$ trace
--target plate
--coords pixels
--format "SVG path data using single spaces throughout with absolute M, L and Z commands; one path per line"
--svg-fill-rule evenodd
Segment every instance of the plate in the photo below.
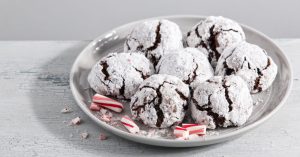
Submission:
M 129 140 L 146 144 L 167 147 L 190 147 L 208 145 L 223 142 L 238 137 L 261 124 L 271 117 L 284 103 L 291 90 L 292 80 L 292 72 L 290 63 L 282 50 L 268 37 L 262 33 L 252 28 L 245 25 L 241 25 L 244 31 L 248 42 L 256 44 L 265 49 L 272 58 L 278 67 L 278 73 L 275 80 L 269 89 L 261 93 L 253 95 L 254 101 L 259 103 L 259 105 L 255 105 L 253 112 L 247 123 L 239 127 L 233 127 L 208 131 L 208 135 L 200 139 L 194 140 L 177 140 L 166 138 L 161 135 L 154 137 L 149 137 L 142 135 L 128 133 L 124 128 L 113 126 L 99 119 L 95 113 L 89 110 L 89 106 L 93 92 L 89 86 L 87 79 L 88 74 L 94 64 L 102 57 L 112 52 L 121 52 L 123 49 L 123 44 L 127 36 L 135 25 L 143 20 L 126 24 L 114 29 L 100 36 L 91 42 L 79 55 L 76 59 L 72 67 L 70 74 L 70 84 L 71 90 L 76 101 L 82 110 L 94 121 L 103 128 L 114 134 Z M 203 16 L 169 16 L 165 17 L 150 18 L 153 19 L 168 19 L 178 24 L 184 34 L 194 25 L 204 18 Z M 127 107 L 123 113 L 116 116 L 121 116 L 125 114 L 130 114 Z M 126 102 L 124 106 L 128 106 Z

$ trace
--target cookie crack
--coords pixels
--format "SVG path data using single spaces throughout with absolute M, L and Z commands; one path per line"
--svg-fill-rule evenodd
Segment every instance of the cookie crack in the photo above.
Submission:
M 161 64 L 159 64 L 158 67 L 154 67 L 155 70 L 157 74 L 159 74 L 161 69 Z
M 131 47 L 129 45 L 128 40 L 126 40 L 126 45 L 128 50 L 131 50 Z
M 159 22 L 156 28 L 155 34 L 156 33 L 155 41 L 154 41 L 152 46 L 149 47 L 144 50 L 141 50 L 146 53 L 146 55 L 154 65 L 154 67 L 156 66 L 160 58 L 159 59 L 155 59 L 157 58 L 152 54 L 149 54 L 149 51 L 152 51 L 156 49 L 161 42 L 161 36 L 160 32 L 161 26 L 161 22 Z
M 258 76 L 255 80 L 255 83 L 253 88 L 254 90 L 258 90 L 258 92 L 261 92 L 262 91 L 262 87 L 260 86 L 260 82 L 261 78 L 263 75 L 259 68 L 257 68 L 257 71 L 256 69 Z
M 199 105 L 197 101 L 193 98 L 192 99 L 193 102 L 196 103 L 196 108 L 201 111 L 206 111 L 208 116 L 212 117 L 213 120 L 216 125 L 217 126 L 221 126 L 223 125 L 225 121 L 225 117 L 221 116 L 217 113 L 213 112 L 212 108 L 210 107 L 211 105 L 211 96 L 213 94 L 208 95 L 208 103 L 201 106 Z
M 260 85 L 261 76 L 258 76 L 255 80 L 255 84 L 253 89 L 255 90 L 259 90 L 257 91 L 260 92 L 262 91 L 262 89 Z
M 233 108 L 232 105 L 233 103 L 229 96 L 229 93 L 228 88 L 231 87 L 226 85 L 226 79 L 225 81 L 223 78 L 222 83 L 223 81 L 222 86 L 225 90 L 225 96 L 227 103 L 228 101 L 229 107 L 228 105 L 229 111 L 230 112 L 231 112 Z
M 210 80 L 206 80 L 206 82 L 211 83 L 218 84 L 218 82 L 214 81 L 213 81 L 209 79 Z
M 191 31 L 187 32 L 187 36 L 188 38 L 191 34 Z
M 143 51 L 143 46 L 138 40 L 138 39 L 130 37 L 128 38 L 131 39 L 135 41 L 139 44 L 136 48 L 137 51 Z M 127 40 L 126 43 L 128 50 L 131 50 L 131 48 L 128 43 L 129 40 Z
M 132 67 L 139 73 L 140 73 L 141 78 L 144 80 L 148 78 L 150 76 L 148 75 L 143 75 L 145 74 L 141 71 L 143 70 L 136 69 L 138 68 Z
M 263 74 L 259 68 L 257 68 L 257 71 L 256 69 L 258 76 L 255 80 L 254 88 L 252 89 L 257 90 L 259 91 L 257 92 L 261 92 L 262 90 L 262 88 L 260 84 L 260 81 L 263 75 Z M 267 68 L 271 65 L 271 61 L 270 58 L 268 58 L 266 67 L 262 69 L 264 70 L 269 69 Z
M 251 66 L 246 57 L 245 56 L 241 66 L 241 68 L 242 70 L 246 61 L 247 63 L 247 68 L 250 69 L 251 69 Z
M 109 66 L 107 63 L 107 61 L 101 61 L 100 64 L 102 67 L 102 68 L 101 72 L 105 75 L 104 80 L 108 80 L 109 76 L 109 74 L 107 70 L 107 69 Z
M 122 85 L 120 89 L 119 88 L 119 93 L 122 97 L 123 96 L 124 99 L 126 99 L 124 95 L 125 91 L 125 80 L 122 76 Z
M 199 25 L 203 24 L 202 23 L 201 21 L 200 23 L 196 25 L 194 30 L 196 35 L 197 35 L 197 37 L 201 38 L 201 36 L 198 30 Z M 187 32 L 187 37 L 189 37 L 190 36 L 192 31 L 188 31 L 190 32 Z
M 265 70 L 270 67 L 271 63 L 270 58 L 268 58 L 266 67 L 262 70 Z
M 156 126 L 159 127 L 160 127 L 164 120 L 164 116 L 163 112 L 160 107 L 160 106 L 162 102 L 162 95 L 160 90 L 162 86 L 166 83 L 169 83 L 165 81 L 161 84 L 160 84 L 156 90 L 157 98 L 157 104 L 154 105 L 154 107 L 156 111 L 157 119 Z
M 160 35 L 161 22 L 158 23 L 155 33 L 156 31 L 156 36 L 155 40 L 153 44 L 153 46 L 147 48 L 146 51 L 151 51 L 156 49 L 161 42 L 161 33 Z
M 160 60 L 161 59 L 161 55 L 157 60 L 156 58 L 153 54 L 149 55 L 152 56 L 148 59 L 153 63 L 154 69 L 155 70 L 156 70 L 156 66 Z
M 195 48 L 199 48 L 200 46 L 206 49 L 208 52 L 210 51 L 206 43 L 200 38 L 200 42 L 195 45 Z M 208 55 L 208 59 L 210 63 L 211 62 L 213 57 L 213 56 L 210 52 Z M 188 47 L 188 42 L 187 45 Z
M 182 100 L 187 101 L 188 101 L 188 97 L 183 94 L 182 92 L 177 89 L 175 89 L 176 93 L 179 95 Z
M 251 69 L 250 63 L 248 61 L 248 69 Z
M 221 29 L 221 31 L 225 31 L 223 32 L 230 31 L 237 32 L 238 33 L 240 31 L 233 29 L 226 29 L 228 30 L 224 29 Z
M 195 46 L 196 48 L 200 47 L 200 46 L 204 48 L 208 51 L 209 51 L 208 47 L 207 46 L 203 40 L 202 40 L 197 44 Z
M 233 49 L 230 55 L 229 55 L 224 59 L 223 66 L 225 70 L 225 74 L 228 75 L 234 74 L 235 72 L 235 70 L 229 67 L 227 63 L 227 59 L 232 56 L 233 53 L 235 49 Z
M 132 110 L 137 112 L 137 115 L 139 115 L 141 110 L 142 109 L 146 110 L 144 109 L 145 107 L 145 105 L 140 106 L 136 106 L 135 108 L 135 105 L 138 100 L 137 96 L 134 101 L 131 105 L 131 108 Z
M 200 25 L 197 25 L 196 29 L 195 27 L 195 33 L 198 38 L 202 38 L 199 32 L 198 27 Z
M 137 111 L 137 114 L 141 114 L 140 113 L 142 109 L 145 110 L 145 106 L 152 103 L 154 105 L 154 109 L 156 110 L 157 119 L 156 126 L 159 127 L 160 127 L 163 122 L 165 117 L 164 116 L 163 112 L 160 107 L 160 106 L 162 102 L 162 95 L 160 91 L 161 87 L 166 83 L 170 84 L 174 84 L 165 80 L 164 82 L 157 87 L 157 88 L 150 86 L 144 86 L 139 89 L 142 90 L 144 88 L 148 88 L 153 89 L 156 93 L 157 96 L 152 99 L 153 100 L 147 101 L 148 100 L 144 99 L 143 105 L 136 107 L 132 107 L 132 110 Z M 137 100 L 136 99 L 132 106 L 135 104 Z M 153 103 L 157 100 L 157 104 Z
M 138 100 L 137 96 L 132 104 L 132 106 L 133 106 L 135 105 Z M 133 111 L 135 108 L 133 110 L 133 107 L 132 107 Z
M 214 32 L 215 25 L 213 25 L 209 30 L 210 35 L 208 39 L 208 44 L 210 48 L 214 54 L 214 58 L 215 56 L 217 61 L 218 60 L 220 56 L 220 55 L 217 50 L 217 48 L 219 45 L 218 41 L 216 39 L 217 35 L 221 32 Z
M 201 47 L 205 48 L 208 52 L 210 51 L 207 44 L 202 40 L 202 37 L 199 32 L 198 28 L 201 23 L 197 25 L 194 31 L 195 31 L 196 36 L 200 39 L 200 42 L 195 45 L 195 48 L 197 48 L 201 46 Z M 208 57 L 209 62 L 211 62 L 213 57 L 214 56 L 210 53 L 209 52 Z M 188 32 L 187 36 L 190 36 L 191 32 Z M 188 46 L 188 43 L 187 44 Z
M 188 97 L 183 94 L 182 92 L 177 89 L 175 89 L 176 93 L 178 94 L 181 99 L 187 102 L 188 102 Z M 184 111 L 185 110 L 189 109 L 188 108 L 188 105 L 187 104 L 183 104 Z
M 136 51 L 142 51 L 143 53 L 143 48 L 144 46 L 143 45 L 139 45 L 136 49 L 138 50 Z
M 226 32 L 231 31 L 237 33 L 239 33 L 242 37 L 243 35 L 243 33 L 237 30 L 233 29 L 226 29 L 228 30 L 224 29 L 226 30 L 222 29 L 220 30 L 225 32 L 228 31 Z
M 231 68 L 229 68 L 229 65 L 228 67 L 226 60 L 224 63 L 223 61 L 223 66 L 225 69 L 225 74 L 227 75 L 231 75 L 235 73 L 235 70 Z
M 184 83 L 189 84 L 195 80 L 195 79 L 198 75 L 197 76 L 198 65 L 195 61 L 195 59 L 193 59 L 193 62 L 196 66 L 192 73 L 191 72 L 188 76 L 188 79 L 183 81 Z
M 108 89 L 108 92 L 110 90 L 110 86 L 103 81 L 104 80 L 99 79 L 103 85 L 104 84 Z M 110 80 L 109 79 L 109 81 L 110 81 Z

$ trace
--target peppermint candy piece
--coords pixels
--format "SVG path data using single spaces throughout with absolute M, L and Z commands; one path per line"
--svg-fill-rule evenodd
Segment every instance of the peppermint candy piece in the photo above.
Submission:
M 176 137 L 177 138 L 181 138 L 186 139 L 189 135 L 189 131 L 185 128 L 178 126 L 176 126 L 174 130 L 174 134 Z
M 110 122 L 111 121 L 111 117 L 109 117 L 109 116 L 104 114 L 104 115 L 101 116 L 100 119 L 106 122 Z
M 121 122 L 130 133 L 137 133 L 141 130 L 139 128 L 135 123 L 135 122 L 126 115 L 121 118 Z
M 188 130 L 190 135 L 194 134 L 201 135 L 205 135 L 206 133 L 206 125 L 194 124 L 182 124 L 182 128 L 183 128 L 187 130 Z
M 100 111 L 101 108 L 100 105 L 99 105 L 95 103 L 91 103 L 90 108 L 89 106 L 90 110 L 95 111 Z
M 95 94 L 92 99 L 93 99 L 93 102 L 98 104 L 99 105 L 101 106 L 99 107 L 103 107 L 116 112 L 120 112 L 122 111 L 124 107 L 123 106 L 120 102 L 117 101 L 107 97 L 99 94 Z
M 72 125 L 79 125 L 81 122 L 81 118 L 79 117 L 75 117 L 77 118 L 72 119 L 70 123 Z

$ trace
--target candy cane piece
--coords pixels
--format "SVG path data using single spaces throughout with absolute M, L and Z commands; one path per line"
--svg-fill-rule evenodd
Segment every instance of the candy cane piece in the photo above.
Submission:
M 185 128 L 178 126 L 176 126 L 174 130 L 174 135 L 178 138 L 182 137 L 185 138 L 189 136 L 189 131 Z
M 194 134 L 201 135 L 205 135 L 206 133 L 206 125 L 192 124 L 182 124 L 182 127 L 189 131 L 190 136 L 191 135 Z
M 108 97 L 98 94 L 95 94 L 93 97 L 93 102 L 99 103 L 114 104 L 119 105 L 117 104 L 122 105 L 121 103 Z
M 121 118 L 121 122 L 127 130 L 131 133 L 137 133 L 139 132 L 139 128 L 132 119 L 131 119 L 127 116 L 126 115 Z
M 99 138 L 99 140 L 107 140 L 108 137 L 104 134 L 102 133 L 100 133 Z
M 72 125 L 79 125 L 81 122 L 81 118 L 79 117 L 75 117 L 77 118 L 72 119 L 70 123 Z
M 116 112 L 120 112 L 122 111 L 124 107 L 123 106 L 120 102 L 117 101 L 107 97 L 99 94 L 95 94 L 93 97 L 93 102 L 97 103 L 101 107 L 103 107 Z
M 84 132 L 80 133 L 81 140 L 82 139 L 87 139 L 89 137 L 89 133 L 85 132 Z
M 90 110 L 95 111 L 100 111 L 101 107 L 97 104 L 95 103 L 91 103 L 90 108 L 89 106 Z
M 108 104 L 102 104 L 101 102 L 100 106 L 108 109 L 119 113 L 120 112 L 123 110 L 123 105 L 121 104 L 122 105 Z

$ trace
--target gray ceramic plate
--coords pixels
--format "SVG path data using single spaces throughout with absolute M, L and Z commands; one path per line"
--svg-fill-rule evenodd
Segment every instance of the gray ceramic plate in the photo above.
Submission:
M 72 92 L 76 101 L 83 111 L 96 123 L 110 132 L 126 139 L 146 144 L 169 147 L 189 147 L 207 145 L 221 142 L 235 138 L 256 127 L 261 124 L 273 115 L 284 103 L 291 89 L 292 81 L 292 70 L 289 62 L 283 51 L 269 38 L 263 34 L 247 26 L 242 25 L 248 42 L 256 44 L 267 50 L 268 53 L 273 59 L 278 66 L 278 74 L 272 86 L 267 91 L 252 96 L 260 104 L 255 106 L 253 113 L 247 123 L 240 127 L 233 127 L 224 129 L 220 129 L 208 132 L 210 133 L 200 140 L 183 141 L 170 139 L 163 137 L 150 138 L 145 136 L 137 135 L 128 133 L 124 128 L 112 126 L 98 119 L 95 113 L 91 112 L 88 107 L 92 96 L 92 91 L 89 86 L 87 80 L 87 75 L 94 64 L 102 57 L 112 52 L 121 52 L 123 49 L 123 45 L 125 38 L 134 26 L 141 21 L 136 22 L 130 23 L 114 29 L 100 36 L 90 43 L 80 54 L 74 62 L 70 75 L 70 84 Z M 178 24 L 181 28 L 184 34 L 194 25 L 204 18 L 200 16 L 169 16 L 167 17 L 158 17 L 158 19 L 168 19 Z M 123 114 L 130 114 L 127 108 Z

